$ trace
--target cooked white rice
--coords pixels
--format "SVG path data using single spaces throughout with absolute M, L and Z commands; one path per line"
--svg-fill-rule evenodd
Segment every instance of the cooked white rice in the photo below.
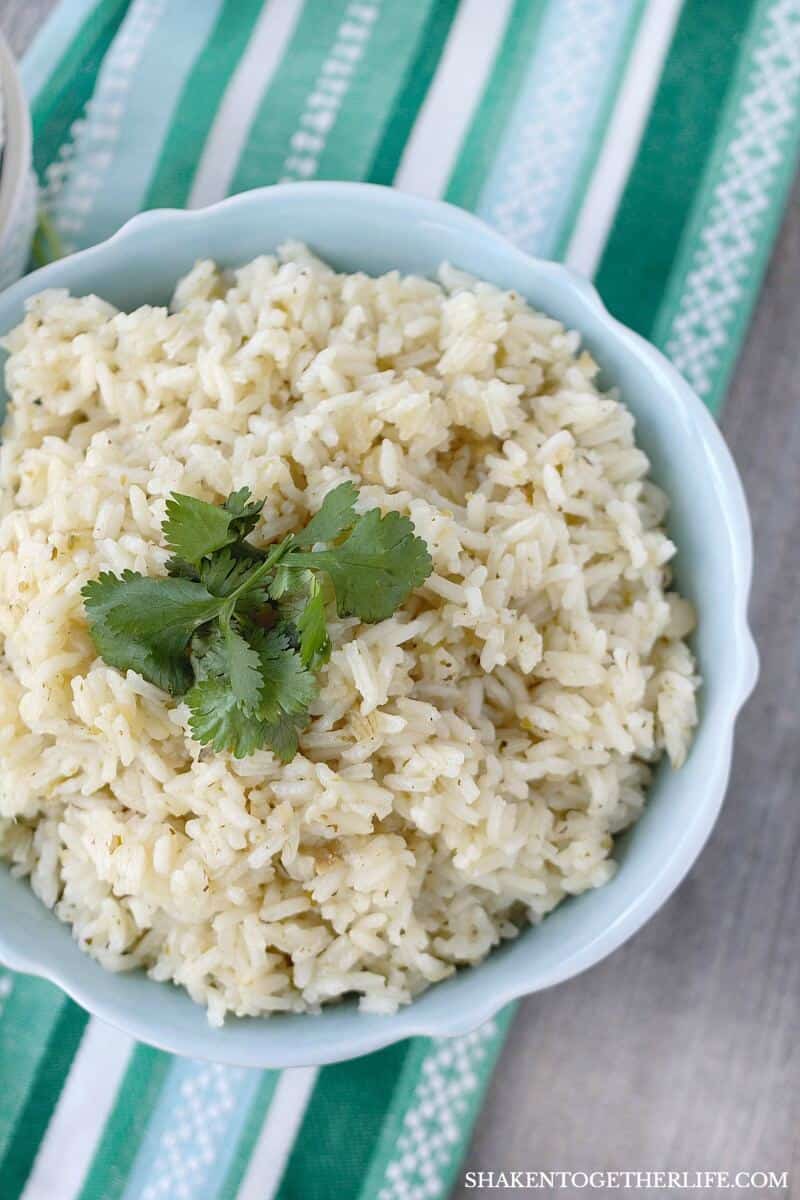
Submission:
M 664 751 L 680 766 L 696 722 L 694 661 L 684 639 L 694 624 L 689 604 L 668 590 L 672 546 L 663 529 L 667 498 L 647 479 L 648 459 L 635 445 L 633 417 L 614 395 L 597 391 L 595 365 L 576 335 L 509 294 L 444 267 L 438 284 L 418 278 L 336 274 L 297 244 L 227 274 L 202 261 L 177 287 L 173 306 L 122 313 L 100 299 L 50 291 L 32 299 L 25 321 L 6 338 L 9 408 L 2 454 L 3 517 L 0 529 L 0 851 L 99 962 L 115 970 L 144 965 L 156 979 L 177 981 L 220 1023 L 225 1015 L 311 1009 L 354 992 L 365 1010 L 386 1013 L 552 910 L 565 896 L 604 884 L 613 873 L 613 837 L 640 815 L 652 765 Z M 350 477 L 361 488 L 361 504 L 406 512 L 431 550 L 435 573 L 393 618 L 373 626 L 334 621 L 334 650 L 298 756 L 286 767 L 265 750 L 242 760 L 201 748 L 188 737 L 185 708 L 132 672 L 123 675 L 96 657 L 83 613 L 80 588 L 103 570 L 161 573 L 168 555 L 159 534 L 167 497 L 173 489 L 215 501 L 244 485 L 267 500 L 256 537 L 269 542 L 301 524 L 333 486 Z

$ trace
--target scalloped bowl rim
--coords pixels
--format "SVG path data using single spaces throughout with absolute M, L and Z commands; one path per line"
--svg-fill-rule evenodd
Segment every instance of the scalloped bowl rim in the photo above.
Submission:
M 0 295 L 0 331 L 12 327 L 7 315 L 31 295 L 100 264 L 114 271 L 141 238 L 174 230 L 179 242 L 181 230 L 227 222 L 288 203 L 335 212 L 365 205 L 391 222 L 407 222 L 409 235 L 429 225 L 439 234 L 471 239 L 515 272 L 552 288 L 601 332 L 606 344 L 646 373 L 654 390 L 672 406 L 672 421 L 687 430 L 712 480 L 732 584 L 727 619 L 731 643 L 723 698 L 715 705 L 713 748 L 704 770 L 704 796 L 645 886 L 600 931 L 544 968 L 520 961 L 512 971 L 486 970 L 505 948 L 463 972 L 476 980 L 460 1013 L 446 1003 L 424 1014 L 422 1001 L 450 981 L 435 986 L 390 1017 L 361 1014 L 342 1005 L 318 1015 L 298 1014 L 288 1017 L 230 1019 L 220 1030 L 178 1019 L 196 1005 L 168 984 L 147 983 L 181 995 L 178 1018 L 167 1021 L 135 1002 L 106 995 L 98 984 L 105 972 L 80 952 L 54 964 L 23 945 L 16 926 L 5 928 L 0 916 L 0 960 L 9 968 L 51 981 L 89 1012 L 142 1041 L 170 1052 L 242 1066 L 278 1068 L 329 1063 L 356 1057 L 412 1036 L 457 1036 L 471 1031 L 516 999 L 568 979 L 600 961 L 635 933 L 672 894 L 697 858 L 718 816 L 728 782 L 735 718 L 756 683 L 759 661 L 746 616 L 752 572 L 752 538 L 746 501 L 735 464 L 711 415 L 676 369 L 656 348 L 611 316 L 592 284 L 564 265 L 531 258 L 477 218 L 447 203 L 422 199 L 376 185 L 322 182 L 278 185 L 236 195 L 202 210 L 158 209 L 136 215 L 108 240 L 35 271 Z M 56 923 L 69 939 L 69 931 L 37 901 L 46 921 Z M 0 892 L 10 882 L 5 867 L 0 874 Z M 476 982 L 481 976 L 493 986 L 480 990 Z M 554 913 L 538 929 L 553 921 Z

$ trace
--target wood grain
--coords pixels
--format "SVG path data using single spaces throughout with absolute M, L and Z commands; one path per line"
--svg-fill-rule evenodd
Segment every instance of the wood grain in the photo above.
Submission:
M 794 193 L 724 415 L 723 426 L 742 473 L 752 508 L 756 545 L 756 576 L 751 613 L 762 657 L 762 682 L 740 720 L 731 786 L 721 819 L 702 857 L 675 897 L 633 941 L 585 975 L 522 1004 L 475 1132 L 464 1169 L 638 1169 L 789 1170 L 800 1181 L 800 801 L 800 707 L 797 700 L 800 655 L 800 183 Z M 54 0 L 0 0 L 0 26 L 18 54 L 53 6 Z M 477 1196 L 461 1180 L 452 1200 Z

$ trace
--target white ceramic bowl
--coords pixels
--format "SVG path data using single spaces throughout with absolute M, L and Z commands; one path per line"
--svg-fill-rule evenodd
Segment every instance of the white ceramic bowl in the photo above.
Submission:
M 618 843 L 619 870 L 607 886 L 566 901 L 544 921 L 492 953 L 487 960 L 433 987 L 392 1017 L 363 1014 L 350 1004 L 329 1008 L 320 1015 L 288 1015 L 228 1021 L 222 1029 L 209 1028 L 204 1011 L 179 990 L 136 973 L 117 975 L 106 971 L 80 951 L 67 930 L 34 896 L 27 885 L 0 869 L 0 956 L 12 967 L 51 979 L 89 1010 L 146 1042 L 179 1053 L 249 1066 L 272 1067 L 322 1063 L 354 1057 L 409 1036 L 461 1034 L 478 1025 L 511 1000 L 571 977 L 610 953 L 643 924 L 668 897 L 697 858 L 721 807 L 730 768 L 734 719 L 756 680 L 757 659 L 746 616 L 752 557 L 748 512 L 736 469 L 716 425 L 685 382 L 660 353 L 609 315 L 591 285 L 564 267 L 530 259 L 482 223 L 458 209 L 368 185 L 317 183 L 276 187 L 240 195 L 210 209 L 192 212 L 156 211 L 137 217 L 110 241 L 42 269 L 0 296 L 0 333 L 21 319 L 25 298 L 47 286 L 67 287 L 79 294 L 94 291 L 123 308 L 167 300 L 175 282 L 199 257 L 212 256 L 227 266 L 244 262 L 291 237 L 303 239 L 336 267 L 377 273 L 392 268 L 431 275 L 443 259 L 527 297 L 533 304 L 580 331 L 608 381 L 617 384 L 637 420 L 637 439 L 652 460 L 654 477 L 671 496 L 670 532 L 678 547 L 676 582 L 697 607 L 699 622 L 694 644 L 703 678 L 700 723 L 688 761 L 681 770 L 658 769 L 642 819 Z

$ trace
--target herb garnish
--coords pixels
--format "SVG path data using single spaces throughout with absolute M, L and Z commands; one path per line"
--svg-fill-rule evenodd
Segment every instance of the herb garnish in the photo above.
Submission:
M 298 734 L 308 722 L 308 708 L 316 692 L 316 673 L 327 661 L 332 650 L 326 622 L 326 597 L 334 598 L 339 615 L 374 622 L 390 617 L 433 569 L 425 542 L 415 535 L 411 520 L 395 512 L 355 512 L 358 490 L 348 481 L 331 490 L 306 527 L 263 549 L 246 540 L 257 524 L 264 501 L 253 501 L 248 488 L 240 489 L 219 506 L 174 492 L 168 501 L 163 533 L 172 555 L 167 564 L 168 576 L 154 578 L 126 570 L 121 576 L 106 572 L 84 586 L 82 593 L 92 638 L 103 661 L 121 670 L 131 669 L 170 694 L 184 697 L 190 711 L 190 727 L 197 742 L 244 757 L 266 746 L 287 763 L 298 750 Z

